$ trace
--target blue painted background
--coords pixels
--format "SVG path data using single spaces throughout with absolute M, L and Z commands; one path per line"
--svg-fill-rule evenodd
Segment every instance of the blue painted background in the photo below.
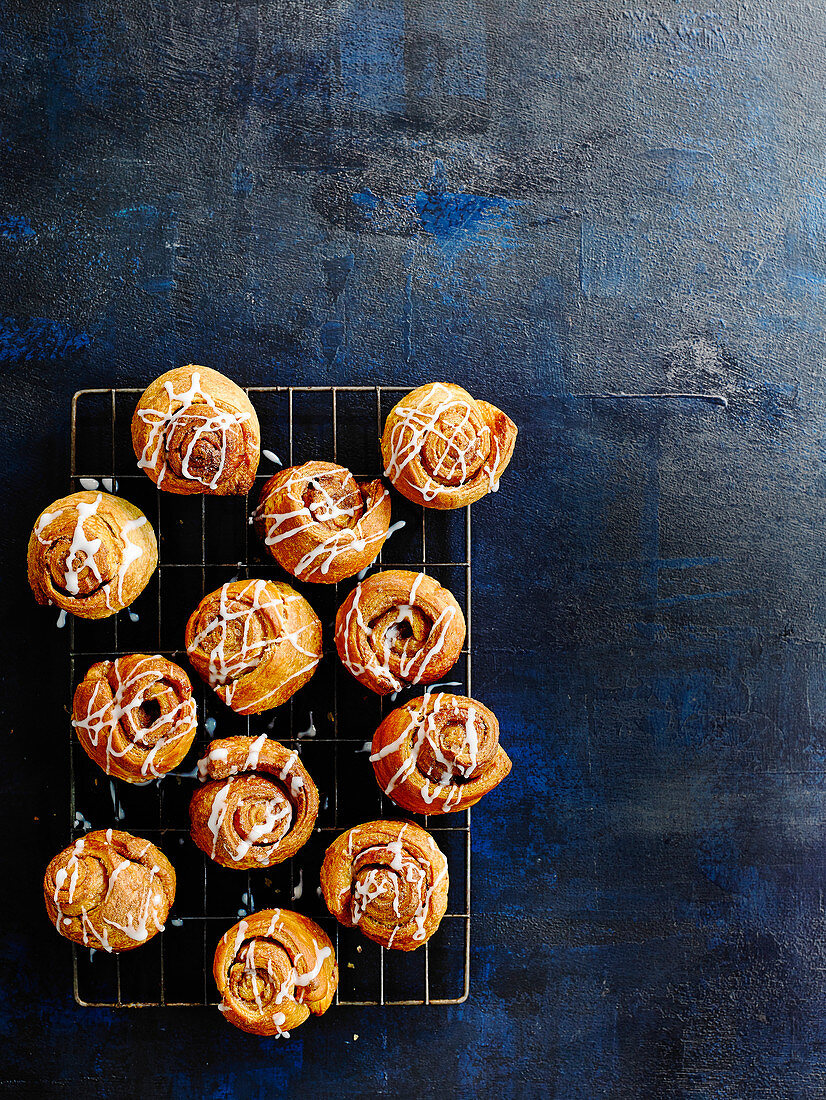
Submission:
M 537 0 L 151 0 L 20 4 L 0 2 L 0 368 L 3 374 L 4 729 L 1 801 L 8 883 L 3 904 L 2 1092 L 43 1097 L 451 1096 L 777 1100 L 826 1096 L 826 915 L 823 892 L 826 821 L 826 546 L 826 370 L 826 14 L 801 0 L 640 5 L 580 0 L 551 7 Z M 281 1045 L 236 1033 L 210 1011 L 117 1013 L 76 1009 L 70 997 L 69 949 L 49 929 L 38 897 L 43 866 L 65 839 L 65 641 L 24 588 L 24 547 L 34 515 L 65 489 L 69 396 L 78 386 L 142 385 L 162 371 L 194 360 L 250 383 L 459 381 L 512 413 L 523 434 L 500 494 L 475 506 L 475 692 L 499 713 L 515 774 L 475 812 L 472 998 L 456 1009 L 337 1010 Z

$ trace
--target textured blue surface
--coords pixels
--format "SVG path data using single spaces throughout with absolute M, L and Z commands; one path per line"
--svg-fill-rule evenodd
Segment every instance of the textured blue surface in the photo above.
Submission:
M 140 1 L 128 6 L 105 2 L 0 4 L 0 366 L 5 376 L 3 522 L 5 641 L 3 817 L 8 833 L 0 1086 L 10 1094 L 117 1097 L 377 1096 L 770 1099 L 826 1096 L 826 912 L 823 895 L 826 782 L 824 343 L 826 256 L 825 15 L 815 4 L 725 1 L 706 11 L 671 2 L 637 8 L 588 0 L 562 5 L 433 0 Z M 79 386 L 142 385 L 161 371 L 194 360 L 248 383 L 414 383 L 447 377 L 502 405 L 522 428 L 516 457 L 498 495 L 475 506 L 475 692 L 499 714 L 515 774 L 475 812 L 472 998 L 456 1009 L 338 1010 L 279 1044 L 235 1033 L 210 1011 L 119 1013 L 76 1009 L 70 998 L 69 950 L 49 929 L 38 897 L 43 865 L 65 839 L 63 639 L 24 588 L 24 545 L 35 513 L 65 489 L 69 395 Z

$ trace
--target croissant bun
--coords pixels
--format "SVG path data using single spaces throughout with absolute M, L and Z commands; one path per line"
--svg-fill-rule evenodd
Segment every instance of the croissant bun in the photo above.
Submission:
M 252 580 L 232 582 L 205 596 L 191 616 L 186 626 L 185 643 L 190 660 L 201 678 L 210 684 L 222 700 L 239 714 L 255 714 L 281 705 L 311 678 L 322 654 L 321 624 L 308 602 L 286 583 Z
M 132 420 L 132 440 L 138 464 L 161 489 L 172 493 L 229 495 L 246 493 L 252 486 L 260 457 L 260 427 L 254 408 L 243 390 L 223 375 L 206 367 L 190 365 L 167 372 L 154 381 L 141 396 Z
M 76 688 L 73 704 L 73 724 L 84 752 L 108 774 L 131 783 L 141 783 L 169 772 L 183 760 L 191 745 L 197 730 L 196 706 L 189 679 L 180 667 L 160 656 L 134 654 L 93 664 Z
M 497 490 L 500 477 L 511 459 L 517 434 L 517 427 L 505 414 L 488 402 L 476 400 L 465 390 L 455 384 L 433 383 L 415 389 L 398 403 L 387 416 L 381 443 L 385 474 L 397 490 L 413 502 L 437 509 L 453 509 L 474 503 L 486 494 Z
M 321 1015 L 330 1007 L 338 984 L 338 969 L 332 944 L 321 928 L 310 919 L 292 911 L 277 909 L 253 913 L 229 929 L 220 940 L 214 956 L 213 974 L 221 999 L 220 1008 L 228 1022 L 244 1031 L 259 1035 L 289 1038 L 290 1030 L 300 1025 L 312 1014 Z
M 280 565 L 295 577 L 318 583 L 336 583 L 359 572 L 376 558 L 388 534 L 391 510 L 389 492 L 381 481 L 357 482 L 348 470 L 332 463 L 316 461 L 280 471 L 265 484 L 255 518 L 256 529 L 271 554 Z
M 258 738 L 239 736 L 216 740 L 210 744 L 206 755 L 199 763 L 199 775 L 206 784 L 193 794 L 190 805 L 191 834 L 196 845 L 218 863 L 226 867 L 247 869 L 273 866 L 294 855 L 309 839 L 316 820 L 319 805 L 317 788 L 295 752 L 262 734 Z
M 448 889 L 448 866 L 445 857 L 429 833 L 414 823 L 398 821 L 371 821 L 340 835 L 327 850 L 321 869 L 321 890 L 329 911 L 346 927 L 358 927 L 369 938 L 385 947 L 408 951 L 417 949 L 433 935 L 447 909 Z
M 38 604 L 52 604 L 81 618 L 96 619 L 108 617 L 132 603 L 145 587 L 157 565 L 157 544 L 154 532 L 145 515 L 136 507 L 122 498 L 103 492 L 82 491 L 55 501 L 37 519 L 28 544 L 28 580 Z
M 379 785 L 392 800 L 409 812 L 432 815 L 459 811 L 472 806 L 497 785 L 511 771 L 511 761 L 499 744 L 499 726 L 495 715 L 480 703 L 467 697 L 438 693 L 409 701 L 386 716 L 374 735 L 370 757 Z
M 437 682 L 455 663 L 465 641 L 466 625 L 460 606 L 449 592 L 426 574 L 400 570 L 388 570 L 371 575 L 357 586 L 340 607 L 336 617 L 335 637 L 338 653 L 345 666 L 363 684 L 380 695 L 400 690 L 408 684 Z
M 125 832 L 109 829 L 88 833 L 54 857 L 47 867 L 44 882 L 44 898 L 49 918 L 61 934 L 76 943 L 110 952 L 122 952 L 136 948 L 161 931 L 175 896 L 176 880 L 175 872 L 162 852 L 150 842 Z

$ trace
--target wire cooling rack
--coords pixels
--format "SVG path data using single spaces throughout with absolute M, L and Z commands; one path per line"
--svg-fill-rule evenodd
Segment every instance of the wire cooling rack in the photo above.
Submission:
M 97 487 L 118 493 L 144 510 L 159 539 L 159 566 L 145 590 L 128 610 L 105 620 L 68 619 L 71 692 L 93 662 L 132 652 L 159 653 L 180 663 L 190 674 L 199 708 L 198 740 L 177 772 L 140 787 L 109 779 L 87 758 L 70 731 L 70 818 L 73 838 L 92 828 L 118 827 L 157 842 L 176 868 L 178 893 L 165 930 L 136 951 L 114 956 L 73 945 L 74 995 L 83 1006 L 136 1007 L 215 1005 L 218 1001 L 211 971 L 214 948 L 224 931 L 248 912 L 271 907 L 294 908 L 319 922 L 334 941 L 341 975 L 336 1005 L 452 1005 L 466 1000 L 469 988 L 470 918 L 470 811 L 423 819 L 448 859 L 450 871 L 448 909 L 435 936 L 417 952 L 387 951 L 329 917 L 318 887 L 320 865 L 327 847 L 342 830 L 378 817 L 407 817 L 378 789 L 369 760 L 371 737 L 386 711 L 423 692 L 421 687 L 405 690 L 395 701 L 380 698 L 357 683 L 336 658 L 332 629 L 336 610 L 357 580 L 334 585 L 303 584 L 284 573 L 264 551 L 247 520 L 266 480 L 280 467 L 317 459 L 335 460 L 363 478 L 381 476 L 378 441 L 385 417 L 407 387 L 252 387 L 247 389 L 259 416 L 264 451 L 255 487 L 247 497 L 181 496 L 160 492 L 136 466 L 129 427 L 140 389 L 86 389 L 74 394 L 71 421 L 71 491 Z M 260 716 L 237 716 L 193 673 L 182 647 L 186 620 L 204 594 L 228 581 L 249 576 L 287 580 L 309 600 L 324 624 L 325 653 L 311 681 L 284 706 Z M 313 838 L 290 860 L 273 868 L 245 871 L 223 869 L 198 850 L 189 837 L 188 802 L 195 785 L 195 763 L 213 737 L 264 733 L 297 750 L 320 790 L 320 810 Z M 426 572 L 448 588 L 463 607 L 468 629 L 466 648 L 447 678 L 451 690 L 471 694 L 471 620 L 470 509 L 442 512 L 417 506 L 393 493 L 393 522 L 404 520 L 369 571 L 395 567 Z

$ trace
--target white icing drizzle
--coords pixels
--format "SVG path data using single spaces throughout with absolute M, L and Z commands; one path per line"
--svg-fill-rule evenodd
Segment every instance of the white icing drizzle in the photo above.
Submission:
M 318 976 L 321 971 L 324 961 L 333 954 L 330 947 L 320 947 L 317 942 L 313 940 L 314 947 L 316 952 L 316 961 L 311 970 L 304 974 L 300 974 L 296 971 L 294 983 L 298 988 L 304 988 L 310 985 Z
M 117 576 L 118 601 L 122 604 L 123 600 L 123 581 L 129 568 L 144 552 L 142 548 L 129 540 L 128 536 L 131 531 L 136 530 L 148 522 L 146 516 L 141 516 L 133 520 L 127 521 L 119 531 L 124 544 L 124 548 Z M 108 594 L 111 585 L 111 581 L 105 587 L 104 591 Z
M 93 502 L 78 501 L 76 507 L 77 519 L 65 564 L 65 575 L 64 588 L 71 595 L 75 596 L 79 594 L 79 574 L 88 566 L 99 583 L 103 580 L 94 557 L 101 547 L 102 539 L 89 539 L 84 530 L 83 525 L 86 519 L 95 514 L 102 500 L 102 494 L 98 493 Z
M 138 942 L 144 942 L 149 936 L 148 923 L 151 916 L 157 931 L 162 931 L 163 927 L 157 919 L 157 908 L 164 899 L 152 889 L 152 882 L 160 868 L 156 865 L 151 868 L 143 905 L 136 916 L 131 911 L 127 911 L 125 924 L 121 924 L 105 916 L 102 918 L 106 923 Z M 108 890 L 110 893 L 118 873 L 125 866 L 129 864 L 130 860 L 123 860 L 114 870 L 110 877 Z
M 281 911 L 280 909 L 274 909 L 270 923 L 264 937 L 270 938 L 274 934 Z
M 192 371 L 189 390 L 175 394 L 173 381 L 164 381 L 168 402 L 166 411 L 151 408 L 137 409 L 138 417 L 150 428 L 144 449 L 138 461 L 138 468 L 153 470 L 159 461 L 167 438 L 179 424 L 186 423 L 191 433 L 181 465 L 181 476 L 199 483 L 212 490 L 217 488 L 225 466 L 227 450 L 227 430 L 249 419 L 249 413 L 220 411 L 211 395 L 201 388 L 200 372 Z M 194 448 L 202 436 L 217 432 L 221 434 L 221 458 L 212 480 L 205 480 L 189 470 L 189 464 Z M 192 411 L 192 407 L 199 395 L 211 411 L 212 415 Z M 156 484 L 160 487 L 168 470 L 165 452 Z
M 262 449 L 262 455 L 269 461 L 276 465 L 282 466 L 283 464 L 279 457 L 275 453 L 270 450 L 266 449 Z
M 258 765 L 259 757 L 262 749 L 267 739 L 267 734 L 263 733 L 251 742 L 246 759 L 240 770 L 243 771 L 255 771 Z
M 226 763 L 228 756 L 228 749 L 225 747 L 219 747 L 211 749 L 207 755 L 199 760 L 197 764 L 197 773 L 201 781 L 206 781 L 209 777 L 209 763 L 215 761 L 222 763 Z
M 220 829 L 228 810 L 227 799 L 231 783 L 229 779 L 214 797 L 207 826 L 213 837 L 211 856 L 214 860 L 217 849 Z
M 59 509 L 52 513 L 44 511 L 39 518 L 34 529 L 34 535 L 42 545 L 46 546 L 50 545 L 50 541 L 41 537 L 43 531 L 51 522 L 59 517 L 67 509 Z
M 442 473 L 448 480 L 460 472 L 462 485 L 468 480 L 467 455 L 476 437 L 471 418 L 472 407 L 464 397 L 456 396 L 442 383 L 433 383 L 422 399 L 422 407 L 433 397 L 439 402 L 430 412 L 418 406 L 400 404 L 394 409 L 395 421 L 390 436 L 390 453 L 384 473 L 393 482 L 399 479 L 406 469 L 419 455 L 429 436 L 434 434 L 444 442 L 443 454 L 432 474 Z M 438 482 L 420 465 L 426 481 L 422 488 L 413 482 L 406 483 L 418 492 L 425 504 L 444 492 L 455 492 L 458 487 Z M 438 421 L 445 412 L 455 408 L 461 410 L 462 417 L 449 436 L 437 428 Z M 459 444 L 459 439 L 464 428 L 471 425 L 472 433 L 464 449 Z M 498 449 L 497 458 L 491 470 L 485 465 L 484 470 L 492 479 L 498 462 Z M 491 433 L 488 424 L 482 424 L 481 435 L 490 437 Z M 452 447 L 456 453 L 451 466 L 446 465 Z
M 290 806 L 283 806 L 278 810 L 275 801 L 269 801 L 267 805 L 264 820 L 252 827 L 247 840 L 240 840 L 233 858 L 237 862 L 246 857 L 252 846 L 265 836 L 271 833 L 277 824 L 292 813 Z M 262 862 L 269 858 L 269 852 L 265 851 L 259 856 Z M 276 840 L 272 847 L 278 845 Z
M 279 774 L 279 778 L 283 784 L 290 775 L 290 790 L 293 797 L 296 797 L 304 785 L 304 779 L 298 774 L 291 774 L 292 767 L 298 756 L 297 751 L 293 751 L 288 758 L 282 770 Z
M 421 901 L 414 918 L 417 925 L 417 930 L 413 935 L 413 940 L 423 940 L 426 936 L 425 922 L 432 897 L 437 887 L 444 879 L 447 875 L 447 865 L 445 864 L 435 878 L 432 884 L 428 889 L 424 899 Z
M 496 472 L 499 464 L 500 452 L 500 446 L 498 438 L 494 436 L 493 441 L 496 451 L 495 458 L 491 461 L 491 455 L 483 468 L 489 479 L 490 491 L 493 493 L 498 492 L 499 486 L 499 480 L 496 476 Z
M 235 943 L 233 949 L 233 956 L 237 955 L 240 946 L 243 941 L 245 932 L 248 926 L 248 922 L 243 920 L 239 922 L 237 930 Z

